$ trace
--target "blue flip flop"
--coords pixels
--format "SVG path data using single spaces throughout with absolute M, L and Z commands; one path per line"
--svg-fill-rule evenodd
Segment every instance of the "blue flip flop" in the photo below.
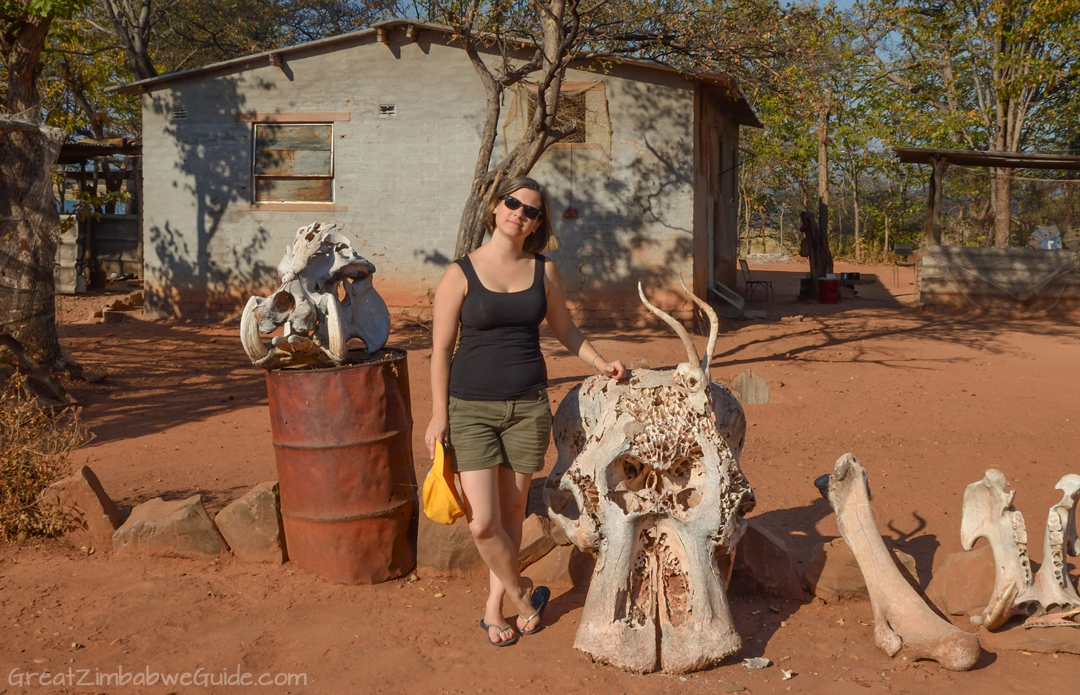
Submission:
M 524 619 L 527 625 L 533 618 L 541 617 L 541 621 L 533 630 L 520 630 L 521 635 L 532 635 L 542 630 L 544 626 L 542 621 L 542 617 L 551 596 L 551 592 L 549 588 L 544 586 L 539 586 L 533 592 L 531 598 L 531 604 L 535 611 L 532 615 Z
M 501 627 L 497 625 L 488 625 L 482 618 L 480 621 L 480 626 L 488 635 L 488 639 L 490 644 L 495 647 L 504 647 L 513 645 L 518 641 L 519 637 L 516 631 L 512 626 L 508 625 Z M 491 627 L 496 627 L 499 631 L 500 636 L 507 628 L 515 632 L 513 639 L 505 640 L 497 642 L 491 640 L 490 633 L 487 632 Z

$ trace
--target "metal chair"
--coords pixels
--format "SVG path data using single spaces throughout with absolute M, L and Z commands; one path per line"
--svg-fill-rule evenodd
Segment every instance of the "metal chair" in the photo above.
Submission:
M 913 258 L 915 254 L 912 244 L 898 244 L 894 245 L 893 254 L 894 252 L 894 286 L 899 287 L 899 268 L 904 267 L 915 267 L 917 263 Z M 903 262 L 899 259 L 903 256 Z
M 752 300 L 755 287 L 761 286 L 765 289 L 767 302 L 775 294 L 770 280 L 752 280 L 746 259 L 739 259 L 739 263 L 742 273 L 745 286 L 744 291 L 744 297 L 748 300 Z

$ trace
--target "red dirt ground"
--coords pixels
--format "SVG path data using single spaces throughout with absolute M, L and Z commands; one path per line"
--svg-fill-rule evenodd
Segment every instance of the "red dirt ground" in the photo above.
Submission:
M 255 691 L 305 693 L 726 693 L 787 693 L 939 692 L 1022 693 L 1075 692 L 1080 656 L 986 652 L 972 673 L 949 673 L 934 663 L 892 660 L 874 647 L 869 602 L 783 601 L 762 596 L 732 596 L 734 619 L 747 644 L 741 657 L 765 656 L 797 675 L 784 682 L 778 665 L 751 672 L 734 660 L 691 676 L 634 675 L 594 663 L 571 646 L 585 594 L 559 589 L 546 616 L 547 629 L 511 648 L 494 650 L 478 628 L 485 583 L 474 580 L 391 581 L 375 586 L 334 586 L 294 566 L 260 567 L 235 561 L 112 558 L 102 550 L 86 556 L 53 541 L 0 547 L 0 692 L 111 693 L 251 692 L 252 687 L 17 685 L 20 672 L 71 672 L 73 681 L 123 671 L 306 673 L 307 685 L 255 687 Z M 759 500 L 754 515 L 784 539 L 803 563 L 815 544 L 838 535 L 831 511 L 811 483 L 845 452 L 855 452 L 869 472 L 876 515 L 884 535 L 916 558 L 923 586 L 947 553 L 958 552 L 961 492 L 990 466 L 1004 470 L 1017 492 L 1016 504 L 1028 520 L 1035 560 L 1041 560 L 1041 539 L 1047 508 L 1061 497 L 1052 487 L 1062 474 L 1077 471 L 1080 365 L 1077 317 L 1013 318 L 996 315 L 947 315 L 913 310 L 910 268 L 895 288 L 891 266 L 843 266 L 881 279 L 833 307 L 794 302 L 801 265 L 754 266 L 755 275 L 777 285 L 766 321 L 725 321 L 713 364 L 713 378 L 727 381 L 749 367 L 772 383 L 772 404 L 746 407 L 749 426 L 742 464 Z M 101 297 L 62 299 L 63 341 L 80 363 L 109 373 L 101 384 L 78 383 L 72 391 L 87 403 L 83 416 L 96 438 L 73 456 L 74 465 L 91 464 L 112 497 L 129 507 L 156 496 L 174 499 L 200 492 L 212 514 L 253 485 L 276 477 L 262 373 L 245 360 L 234 325 L 129 321 L 115 325 L 82 322 Z M 589 332 L 609 358 L 646 358 L 653 368 L 674 365 L 683 358 L 678 340 L 662 330 Z M 427 471 L 421 436 L 431 410 L 423 332 L 400 329 L 390 343 L 410 349 L 417 478 Z M 589 370 L 547 338 L 552 400 L 557 403 Z

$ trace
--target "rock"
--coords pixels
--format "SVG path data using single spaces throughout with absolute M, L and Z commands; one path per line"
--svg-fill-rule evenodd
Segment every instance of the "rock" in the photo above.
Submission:
M 167 502 L 158 497 L 135 507 L 127 520 L 113 535 L 113 549 L 119 553 L 142 555 L 192 557 L 213 557 L 227 552 L 225 541 L 214 525 L 202 503 L 200 494 L 187 499 Z
M 216 515 L 215 524 L 236 557 L 243 561 L 282 564 L 287 558 L 284 533 L 279 510 L 278 482 L 273 481 L 259 484 L 242 497 L 231 503 Z
M 107 311 L 114 311 L 121 312 L 130 310 L 134 307 L 129 302 L 121 298 L 119 298 L 114 300 L 103 308 Z
M 867 590 L 861 570 L 853 554 L 842 538 L 836 538 L 830 542 L 815 548 L 809 562 L 803 570 L 803 578 L 806 584 L 817 597 L 827 601 L 843 595 L 866 594 Z M 891 549 L 894 557 L 906 578 L 918 590 L 919 584 L 915 561 L 911 556 L 895 549 Z
M 121 323 L 124 319 L 125 315 L 122 311 L 108 310 L 104 310 L 102 313 L 102 319 L 104 324 L 114 324 Z
M 127 301 L 132 308 L 140 308 L 144 307 L 145 299 L 144 291 L 137 291 L 130 294 Z
M 519 555 L 519 569 L 522 570 L 541 559 L 557 546 L 550 529 L 556 525 L 545 516 L 531 514 L 525 520 L 522 527 L 522 540 Z
M 978 614 L 989 602 L 992 596 L 995 579 L 995 565 L 992 547 L 988 544 L 983 547 L 969 552 L 960 552 L 947 555 L 940 567 L 933 575 L 926 592 L 927 597 L 946 614 L 957 616 Z
M 83 368 L 81 375 L 82 379 L 91 383 L 95 383 L 103 381 L 107 376 L 107 372 L 101 369 L 93 368 Z
M 91 312 L 91 315 L 89 316 L 89 320 L 99 319 L 103 318 L 103 310 L 99 309 Z
M 553 550 L 524 571 L 522 575 L 531 578 L 535 585 L 582 588 L 589 586 L 596 560 L 591 554 L 583 552 L 572 546 L 556 546 Z
M 783 540 L 775 536 L 755 519 L 749 519 L 746 531 L 739 543 L 735 555 L 735 565 L 732 572 L 732 584 L 734 590 L 759 588 L 775 596 L 799 600 L 804 599 L 804 592 L 796 564 L 791 557 Z
M 83 466 L 76 474 L 52 484 L 42 494 L 38 504 L 57 507 L 72 522 L 72 527 L 64 536 L 64 540 L 77 548 L 88 547 L 103 549 L 111 547 L 113 534 L 123 521 L 123 511 L 109 498 L 99 480 L 89 467 Z
M 748 405 L 766 404 L 770 402 L 770 393 L 768 385 L 764 378 L 748 369 L 739 375 L 731 382 L 731 389 L 741 403 Z
M 1033 628 L 1027 629 L 1017 625 L 1014 627 L 996 632 L 981 630 L 977 633 L 982 648 L 990 652 L 1011 651 L 1025 651 L 1047 653 L 1063 652 L 1080 655 L 1080 629 L 1072 627 Z
M 435 523 L 421 512 L 419 516 L 417 547 L 417 573 L 423 577 L 483 577 L 487 575 L 488 570 L 478 552 L 464 517 L 460 518 L 450 526 Z

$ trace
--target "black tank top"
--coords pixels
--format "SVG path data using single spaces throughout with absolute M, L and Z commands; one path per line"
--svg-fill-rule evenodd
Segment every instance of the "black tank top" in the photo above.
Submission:
M 468 288 L 461 310 L 460 320 L 461 326 L 460 343 L 451 363 L 448 394 L 458 399 L 487 401 L 516 399 L 547 386 L 546 367 L 539 343 L 539 326 L 546 316 L 547 305 L 544 284 L 544 256 L 535 253 L 536 260 L 533 284 L 530 288 L 519 292 L 501 293 L 490 291 L 482 285 L 468 257 L 456 260 L 467 278 Z

